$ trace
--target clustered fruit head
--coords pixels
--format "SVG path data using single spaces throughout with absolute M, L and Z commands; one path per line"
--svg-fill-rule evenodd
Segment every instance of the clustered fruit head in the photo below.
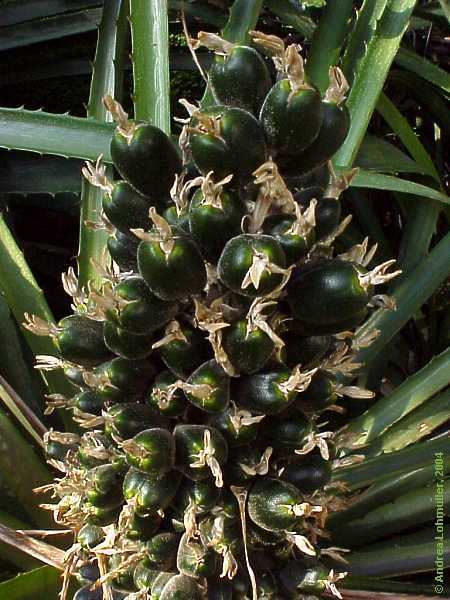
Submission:
M 59 357 L 39 357 L 40 369 L 62 368 L 78 391 L 72 398 L 50 395 L 48 409 L 67 408 L 84 431 L 81 435 L 50 432 L 45 440 L 49 462 L 63 474 L 53 486 L 56 503 L 51 507 L 57 522 L 75 531 L 69 563 L 84 585 L 76 600 L 100 597 L 161 600 L 277 600 L 304 598 L 303 594 L 339 593 L 335 584 L 343 576 L 342 557 L 328 545 L 324 531 L 327 513 L 339 507 L 338 488 L 331 480 L 332 469 L 338 462 L 342 437 L 333 423 L 343 396 L 370 398 L 371 392 L 346 384 L 358 366 L 353 359 L 360 347 L 372 341 L 354 333 L 374 304 L 389 303 L 386 296 L 374 296 L 374 286 L 396 275 L 385 273 L 393 261 L 368 270 L 374 251 L 364 242 L 337 256 L 332 245 L 350 219 L 341 220 L 340 197 L 354 173 L 338 176 L 326 165 L 349 131 L 349 116 L 342 103 L 347 84 L 339 69 L 330 69 L 330 86 L 324 98 L 305 77 L 299 50 L 272 36 L 251 32 L 255 45 L 272 54 L 279 76 L 274 84 L 266 61 L 254 47 L 232 45 L 215 35 L 200 33 L 199 41 L 219 54 L 209 76 L 217 104 L 204 110 L 184 101 L 189 114 L 180 137 L 180 153 L 164 133 L 149 123 L 130 121 L 119 104 L 109 97 L 104 100 L 118 125 L 110 147 L 114 165 L 123 180 L 110 181 L 100 160 L 85 167 L 84 176 L 103 191 L 103 225 L 109 232 L 108 248 L 114 267 L 98 266 L 104 282 L 100 289 L 80 289 L 73 271 L 63 276 L 64 288 L 73 297 L 74 313 L 52 326 L 30 315 L 27 326 L 37 334 L 52 336 Z M 322 421 L 328 421 L 331 430 L 323 431 Z

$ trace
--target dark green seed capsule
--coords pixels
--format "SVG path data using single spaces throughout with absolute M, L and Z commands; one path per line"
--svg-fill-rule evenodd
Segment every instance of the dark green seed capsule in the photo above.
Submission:
M 208 130 L 204 132 L 195 131 L 190 134 L 189 139 L 190 147 L 194 161 L 199 171 L 206 175 L 212 170 L 216 180 L 220 180 L 233 173 L 233 185 L 235 186 L 250 179 L 253 173 L 266 159 L 264 136 L 257 120 L 248 112 L 239 108 L 220 106 L 215 106 L 202 111 L 202 119 L 209 117 L 214 125 Z M 192 124 L 195 129 L 198 124 L 195 116 Z
M 248 496 L 248 513 L 252 521 L 261 528 L 270 531 L 294 531 L 299 521 L 299 517 L 295 513 L 295 506 L 302 502 L 302 497 L 298 489 L 291 484 L 275 479 L 268 478 L 264 479 L 258 479 L 252 487 Z
M 150 568 L 157 568 L 163 571 L 168 571 L 176 566 L 177 553 L 181 537 L 179 534 L 172 532 L 161 532 L 152 537 L 149 541 L 142 545 L 142 548 L 145 552 L 144 565 Z
M 201 588 L 196 584 L 195 580 L 187 576 L 180 574 L 171 578 L 165 586 L 160 597 L 160 600 L 202 600 Z
M 185 323 L 171 322 L 167 327 L 165 331 L 167 338 L 167 342 L 157 347 L 158 351 L 162 359 L 168 368 L 177 376 L 181 378 L 187 378 L 193 371 L 210 357 L 211 351 L 210 346 L 206 340 L 204 335 L 200 330 L 196 329 Z
M 112 188 L 104 194 L 102 202 L 103 209 L 109 221 L 121 232 L 130 235 L 130 229 L 142 228 L 146 230 L 150 227 L 149 212 L 149 208 L 153 203 L 147 198 L 139 193 L 126 181 L 117 181 L 112 184 Z
M 273 418 L 269 420 L 266 419 L 262 426 L 262 434 L 270 445 L 277 449 L 291 452 L 296 449 L 301 449 L 304 445 L 307 437 L 312 431 L 312 424 L 309 418 L 298 410 L 297 412 L 283 418 Z
M 262 124 L 268 145 L 273 153 L 286 156 L 297 155 L 311 145 L 319 133 L 323 118 L 323 109 L 320 94 L 314 87 L 303 87 L 294 92 L 288 79 L 284 79 L 275 84 L 267 96 L 261 110 L 260 120 Z
M 130 360 L 143 359 L 150 355 L 152 351 L 153 334 L 149 333 L 137 334 L 125 329 L 118 327 L 113 323 L 105 321 L 103 325 L 103 332 L 105 344 L 107 348 L 122 358 Z
M 163 473 L 173 468 L 175 461 L 175 442 L 171 433 L 165 429 L 159 428 L 151 428 L 140 432 L 125 447 L 126 458 L 128 463 L 142 471 L 155 474 L 159 473 Z
M 331 462 L 324 459 L 316 449 L 304 456 L 299 456 L 296 461 L 287 465 L 283 470 L 281 476 L 282 479 L 294 485 L 304 494 L 311 494 L 317 490 L 323 488 L 331 479 L 332 469 Z
M 180 483 L 181 475 L 175 471 L 170 471 L 160 475 L 151 475 L 130 467 L 123 484 L 123 492 L 126 500 L 135 499 L 137 510 L 141 513 L 149 512 L 150 513 L 163 509 L 170 503 L 175 495 Z
M 259 373 L 248 377 L 244 377 L 237 381 L 234 396 L 238 404 L 258 414 L 269 415 L 280 413 L 288 407 L 295 399 L 297 395 L 296 391 L 290 388 L 286 389 L 283 387 L 287 382 L 291 375 L 291 371 L 287 369 L 280 369 L 280 370 L 263 373 Z
M 231 239 L 226 245 L 220 257 L 218 264 L 218 274 L 221 281 L 231 290 L 241 295 L 253 297 L 266 295 L 275 289 L 282 282 L 283 276 L 281 272 L 285 267 L 286 261 L 282 247 L 277 240 L 270 236 L 257 234 L 242 234 Z M 252 281 L 251 269 L 255 269 L 255 262 L 265 265 L 260 276 L 256 276 L 255 285 Z
M 218 566 L 217 554 L 213 550 L 205 548 L 202 544 L 195 540 L 189 538 L 187 534 L 183 534 L 178 548 L 177 559 L 177 568 L 179 572 L 190 577 L 196 578 L 213 576 Z
M 137 257 L 137 251 L 139 244 L 139 240 L 133 235 L 132 237 L 118 231 L 108 237 L 107 246 L 109 252 L 113 260 L 115 261 L 122 271 L 129 272 L 138 272 Z
M 291 309 L 295 318 L 309 325 L 329 327 L 330 333 L 343 330 L 339 328 L 341 323 L 358 316 L 364 310 L 371 297 L 371 289 L 363 287 L 358 276 L 363 273 L 362 268 L 350 262 L 337 259 L 322 260 L 308 268 L 300 268 L 292 274 L 288 287 L 288 298 Z
M 178 236 L 173 238 L 173 248 L 166 254 L 159 242 L 142 241 L 138 249 L 138 259 L 139 271 L 152 292 L 160 299 L 170 301 L 186 298 L 192 295 L 201 293 L 206 284 L 206 270 L 202 257 L 193 242 L 185 237 Z
M 244 374 L 250 374 L 255 373 L 262 369 L 269 359 L 274 349 L 274 343 L 266 333 L 256 326 L 250 327 L 247 320 L 243 319 L 234 322 L 227 328 L 223 331 L 223 347 L 232 365 L 240 372 Z
M 131 403 L 124 403 L 116 404 L 109 408 L 105 417 L 105 433 L 111 436 L 115 436 L 126 440 L 132 438 L 140 432 L 152 426 L 160 425 L 161 421 L 159 417 L 151 407 L 133 402 Z
M 230 379 L 221 366 L 215 360 L 211 360 L 198 367 L 195 372 L 191 375 L 187 381 L 188 386 L 185 390 L 186 398 L 193 404 L 199 408 L 207 412 L 212 413 L 220 412 L 225 409 L 229 402 L 230 396 Z
M 99 544 L 103 541 L 105 537 L 105 533 L 100 527 L 90 524 L 85 524 L 80 530 L 77 535 L 77 542 L 81 545 L 83 549 L 91 549 Z
M 118 306 L 107 310 L 107 316 L 120 327 L 135 333 L 148 333 L 156 330 L 162 327 L 175 316 L 178 309 L 177 303 L 171 302 L 167 302 L 158 298 L 152 293 L 143 279 L 137 276 L 132 276 L 118 283 L 114 289 L 114 295 L 118 300 Z
M 219 466 L 225 464 L 228 456 L 228 450 L 226 442 L 221 433 L 213 427 L 208 427 L 201 425 L 178 425 L 175 429 L 173 434 L 175 438 L 176 446 L 176 464 L 178 469 L 187 477 L 192 480 L 196 481 L 210 478 L 212 474 L 212 470 L 204 454 L 206 449 L 208 456 L 213 457 Z M 210 440 L 210 445 L 209 452 L 205 445 L 209 434 Z M 209 432 L 206 436 L 205 432 Z
M 219 104 L 238 107 L 258 115 L 264 100 L 271 87 L 271 79 L 269 71 L 262 57 L 254 48 L 247 46 L 236 46 L 225 56 L 217 56 L 214 63 L 209 71 L 209 81 L 214 97 Z
M 96 321 L 85 316 L 75 314 L 64 318 L 57 325 L 59 331 L 54 339 L 55 344 L 61 354 L 62 358 L 68 361 L 88 368 L 97 365 L 107 359 L 111 356 L 111 352 L 105 345 L 102 332 L 104 326 L 100 321 Z

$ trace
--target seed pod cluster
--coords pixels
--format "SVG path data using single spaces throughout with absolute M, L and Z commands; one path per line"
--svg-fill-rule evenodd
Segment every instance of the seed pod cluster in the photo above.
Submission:
M 332 468 L 339 459 L 339 434 L 321 425 L 342 410 L 342 396 L 370 398 L 371 393 L 346 383 L 358 367 L 353 360 L 358 348 L 372 341 L 354 333 L 375 303 L 390 304 L 385 296 L 374 296 L 374 287 L 396 275 L 386 272 L 392 261 L 369 270 L 374 251 L 364 242 L 337 257 L 332 244 L 345 227 L 338 198 L 354 174 L 337 175 L 330 169 L 328 185 L 321 187 L 319 171 L 343 141 L 350 123 L 335 89 L 345 89 L 341 71 L 332 68 L 330 88 L 325 98 L 304 78 L 302 60 L 295 46 L 285 49 L 282 41 L 253 31 L 255 44 L 271 50 L 280 75 L 274 83 L 266 62 L 255 48 L 228 44 L 216 36 L 201 34 L 198 42 L 221 51 L 209 75 L 217 104 L 204 110 L 185 102 L 189 115 L 180 138 L 181 156 L 169 137 L 148 123 L 130 121 L 117 101 L 104 99 L 118 125 L 110 147 L 114 165 L 123 180 L 110 182 L 101 161 L 84 169 L 85 177 L 104 190 L 104 220 L 113 268 L 101 267 L 104 284 L 98 289 L 79 289 L 73 270 L 64 277 L 65 290 L 72 295 L 75 313 L 52 326 L 30 316 L 27 325 L 36 334 L 53 336 L 58 357 L 40 357 L 41 369 L 62 368 L 77 390 L 72 399 L 50 395 L 48 410 L 68 408 L 84 431 L 81 435 L 50 433 L 46 439 L 49 462 L 64 474 L 54 485 L 56 521 L 75 531 L 73 554 L 78 556 L 78 576 L 84 583 L 76 599 L 100 598 L 102 586 L 112 590 L 112 597 L 160 600 L 278 600 L 302 598 L 304 594 L 339 593 L 334 583 L 344 575 L 330 565 L 337 552 L 326 547 L 326 514 L 339 506 L 331 480 Z

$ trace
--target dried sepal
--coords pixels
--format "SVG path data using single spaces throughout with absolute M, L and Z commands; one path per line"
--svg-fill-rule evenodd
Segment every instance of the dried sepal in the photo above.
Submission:
M 62 330 L 55 325 L 54 323 L 48 322 L 41 318 L 36 315 L 32 315 L 28 313 L 24 313 L 25 324 L 23 322 L 23 327 L 32 333 L 39 336 L 43 336 L 56 337 Z
M 159 340 L 152 345 L 152 349 L 156 349 L 168 344 L 174 341 L 182 341 L 187 343 L 187 339 L 182 330 L 181 326 L 179 322 L 174 320 L 167 325 L 165 329 L 165 333 L 164 337 Z
M 223 487 L 223 480 L 222 471 L 219 463 L 214 456 L 215 450 L 211 440 L 211 433 L 208 429 L 204 431 L 203 448 L 197 455 L 197 460 L 190 464 L 190 468 L 201 468 L 208 466 L 210 469 L 215 480 L 215 485 L 220 488 Z
M 101 189 L 110 196 L 113 190 L 113 184 L 106 175 L 106 167 L 102 161 L 102 155 L 100 155 L 95 163 L 95 164 L 87 160 L 84 167 L 82 167 L 82 173 L 86 180 L 92 185 Z
M 273 453 L 273 447 L 267 447 L 263 453 L 260 460 L 257 464 L 252 465 L 248 465 L 244 463 L 239 463 L 240 468 L 248 475 L 253 476 L 259 475 L 264 477 L 269 471 L 269 461 Z
M 395 263 L 396 263 L 396 259 L 391 259 L 377 266 L 366 274 L 359 274 L 358 277 L 361 286 L 366 289 L 370 286 L 374 286 L 383 284 L 391 280 L 401 274 L 403 270 L 397 270 L 391 273 L 387 273 L 388 269 Z
M 330 102 L 339 105 L 344 101 L 346 93 L 349 89 L 349 85 L 342 70 L 336 66 L 332 66 L 329 70 L 329 85 L 325 93 L 324 100 L 326 102 Z

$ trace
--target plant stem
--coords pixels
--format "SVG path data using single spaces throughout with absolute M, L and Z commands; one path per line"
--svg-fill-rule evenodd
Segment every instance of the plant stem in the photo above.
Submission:
M 115 76 L 114 61 L 116 42 L 116 29 L 121 0 L 105 0 L 101 21 L 98 32 L 98 39 L 93 69 L 90 93 L 87 109 L 87 117 L 102 121 L 108 121 L 112 120 L 103 103 L 103 97 L 108 94 L 114 95 L 114 80 Z M 88 223 L 99 223 L 102 211 L 102 203 L 103 191 L 92 185 L 83 177 L 82 186 L 80 222 L 80 233 L 78 257 L 78 276 L 80 286 L 85 286 L 89 283 L 100 284 L 101 278 L 96 271 L 92 261 L 102 264 L 106 259 L 105 250 L 107 234 L 104 230 L 91 227 Z
M 248 31 L 255 28 L 263 4 L 262 0 L 235 0 L 231 9 L 229 18 L 227 23 L 223 30 L 223 37 L 228 41 L 237 44 L 242 44 L 248 42 Z
M 352 0 L 336 0 L 334 1 L 328 1 L 324 9 L 318 26 L 315 30 L 312 39 L 312 45 L 306 65 L 306 74 L 319 89 L 324 94 L 329 84 L 329 67 L 338 64 L 340 53 L 349 29 L 349 21 L 353 11 L 353 4 Z
M 389 0 L 380 19 L 376 30 L 369 43 L 364 57 L 359 64 L 351 90 L 346 103 L 351 115 L 351 127 L 346 140 L 334 158 L 335 164 L 347 167 L 351 166 L 362 142 L 380 94 L 382 90 L 393 60 L 396 54 L 417 0 Z
M 167 0 L 130 0 L 130 19 L 132 38 L 132 56 L 134 83 L 134 115 L 136 119 L 150 122 L 170 135 L 170 92 L 168 15 Z

